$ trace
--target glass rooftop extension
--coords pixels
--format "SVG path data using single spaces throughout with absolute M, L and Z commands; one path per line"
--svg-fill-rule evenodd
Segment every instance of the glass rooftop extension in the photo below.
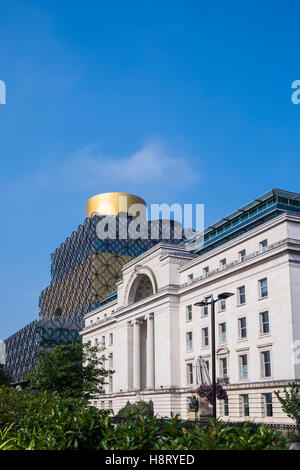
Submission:
M 99 308 L 108 303 L 109 303 L 114 300 L 117 299 L 117 291 L 113 291 L 112 293 L 108 294 L 104 300 L 100 302 L 95 302 L 89 306 L 89 309 L 88 313 L 93 310 Z
M 197 234 L 184 242 L 183 243 L 188 250 L 201 254 L 206 252 L 228 241 L 276 216 L 285 211 L 300 212 L 300 194 L 278 189 L 272 189 L 272 190 L 255 199 L 226 217 L 205 229 L 204 234 L 204 239 L 203 244 L 201 239 L 197 239 Z

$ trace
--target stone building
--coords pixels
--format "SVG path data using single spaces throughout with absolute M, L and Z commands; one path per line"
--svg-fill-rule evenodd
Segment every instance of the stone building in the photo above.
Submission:
M 123 266 L 122 277 L 117 283 L 117 289 L 108 302 L 85 315 L 85 326 L 81 333 L 83 340 L 104 345 L 109 368 L 115 370 L 103 392 L 94 402 L 101 408 L 112 408 L 115 413 L 129 401 L 152 400 L 155 413 L 163 417 L 177 412 L 186 419 L 188 412 L 188 402 L 200 380 L 199 365 L 203 364 L 207 371 L 211 371 L 211 332 L 209 307 L 195 307 L 195 303 L 212 294 L 216 297 L 225 291 L 235 295 L 216 303 L 216 347 L 217 377 L 226 384 L 229 400 L 217 402 L 218 417 L 236 422 L 249 419 L 269 423 L 289 423 L 273 391 L 280 390 L 291 381 L 300 380 L 300 361 L 295 353 L 300 336 L 300 194 L 274 189 L 239 209 L 205 230 L 204 239 L 201 243 L 194 237 L 176 246 L 168 243 L 159 243 Z

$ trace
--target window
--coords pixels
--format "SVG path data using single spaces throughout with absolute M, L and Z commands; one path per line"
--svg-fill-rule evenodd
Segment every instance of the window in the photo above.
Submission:
M 109 356 L 109 369 L 112 369 L 113 367 L 113 356 L 112 352 Z
M 223 401 L 223 415 L 225 416 L 229 416 L 229 408 L 228 395 Z
M 193 346 L 193 342 L 192 333 L 191 331 L 186 333 L 186 342 L 187 350 L 192 350 Z
M 221 260 L 220 263 L 220 268 L 223 269 L 226 267 L 226 258 L 225 258 Z
M 246 303 L 245 286 L 242 286 L 237 289 L 238 291 L 238 297 L 237 295 L 238 301 L 238 305 L 242 305 Z
M 272 393 L 267 393 L 263 394 L 264 414 L 266 416 L 273 416 L 273 412 L 272 397 Z
M 104 409 L 105 405 L 105 402 L 103 401 L 101 401 L 101 409 Z
M 203 276 L 207 276 L 209 272 L 209 267 L 207 266 L 203 268 Z
M 188 305 L 187 307 L 186 305 L 186 322 L 192 321 L 192 305 Z
M 240 375 L 240 379 L 244 380 L 248 379 L 248 358 L 247 354 L 244 354 L 239 356 L 239 363 Z
M 271 377 L 271 355 L 270 351 L 263 351 L 261 354 L 261 361 L 262 373 L 262 377 Z
M 220 323 L 219 326 L 219 339 L 221 343 L 226 343 L 226 323 L 224 322 L 225 323 Z
M 260 313 L 260 334 L 268 334 L 270 331 L 269 319 L 269 315 L 268 311 L 267 311 Z
M 204 317 L 208 316 L 208 305 L 204 305 L 202 308 L 202 316 Z
M 219 305 L 220 311 L 222 311 L 226 310 L 226 299 L 221 299 Z
M 191 284 L 193 279 L 193 274 L 189 274 L 188 277 L 188 284 Z
M 241 396 L 242 404 L 242 415 L 245 416 L 249 416 L 249 395 L 247 394 L 245 394 Z
M 243 339 L 247 338 L 247 330 L 246 317 L 243 317 L 238 319 L 239 331 L 239 339 Z
M 112 346 L 113 344 L 113 333 L 110 333 L 109 336 L 109 346 Z
M 220 370 L 220 377 L 223 378 L 227 378 L 227 358 L 220 358 L 219 362 Z
M 95 341 L 95 346 L 98 346 L 98 338 L 96 338 Z
M 268 287 L 267 278 L 265 278 L 259 281 L 259 298 L 263 298 L 268 297 Z
M 259 243 L 260 249 L 261 252 L 267 251 L 266 250 L 268 246 L 268 242 L 266 238 L 265 240 L 264 240 Z
M 209 344 L 208 327 L 204 328 L 202 328 L 202 347 L 207 347 Z
M 105 336 L 102 336 L 101 343 L 104 348 L 105 346 Z
M 112 403 L 111 399 L 108 403 L 109 409 L 112 409 L 112 405 L 113 407 Z
M 193 384 L 193 365 L 194 364 L 190 363 L 188 364 L 187 365 L 187 384 L 189 385 Z
M 239 259 L 240 261 L 244 261 L 246 257 L 246 250 L 244 249 L 240 251 L 239 254 Z
M 113 392 L 113 377 L 111 376 L 109 376 L 109 393 Z

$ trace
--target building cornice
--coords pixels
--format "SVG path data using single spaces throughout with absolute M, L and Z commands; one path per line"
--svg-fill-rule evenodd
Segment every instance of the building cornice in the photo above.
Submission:
M 168 255 L 169 251 L 175 251 L 179 252 L 186 253 L 187 251 L 185 247 L 180 247 L 180 245 L 176 244 L 169 244 L 161 242 L 159 243 L 158 243 L 153 247 L 131 260 L 123 266 L 122 270 L 123 272 L 137 263 L 140 263 L 142 260 L 146 262 L 148 261 L 148 257 L 161 249 L 164 256 L 164 254 Z
M 100 313 L 111 307 L 112 307 L 117 304 L 117 299 L 115 299 L 91 311 L 84 315 L 84 319 L 87 319 L 92 316 L 98 313 Z
M 188 262 L 183 266 L 179 270 L 180 273 L 195 266 L 199 263 L 206 262 L 211 258 L 217 255 L 221 255 L 221 253 L 242 243 L 247 241 L 255 236 L 268 230 L 272 227 L 275 227 L 280 224 L 286 221 L 292 221 L 300 223 L 300 216 L 296 216 L 295 214 L 285 212 L 270 220 L 261 225 L 258 226 L 233 239 L 226 242 L 220 246 L 212 249 L 204 254 L 200 254 L 194 259 Z
M 200 276 L 193 279 L 192 281 L 184 283 L 180 285 L 179 294 L 185 293 L 187 291 L 198 288 L 200 286 L 208 284 L 215 281 L 216 278 L 223 278 L 231 276 L 233 272 L 235 273 L 243 270 L 253 264 L 254 260 L 257 264 L 281 255 L 283 252 L 288 251 L 300 252 L 300 240 L 286 238 L 269 246 L 266 250 L 262 252 L 258 251 L 248 254 L 243 261 L 239 260 L 229 263 L 223 268 L 212 271 L 205 276 Z

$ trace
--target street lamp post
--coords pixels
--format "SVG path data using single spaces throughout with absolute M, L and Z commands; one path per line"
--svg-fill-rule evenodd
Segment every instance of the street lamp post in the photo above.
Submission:
M 235 294 L 229 292 L 225 292 L 218 295 L 218 296 L 215 300 L 212 294 L 206 296 L 204 300 L 193 304 L 196 306 L 202 306 L 211 305 L 211 339 L 212 373 L 212 394 L 213 416 L 214 421 L 217 415 L 216 408 L 216 362 L 215 339 L 215 303 L 220 300 L 225 299 Z

